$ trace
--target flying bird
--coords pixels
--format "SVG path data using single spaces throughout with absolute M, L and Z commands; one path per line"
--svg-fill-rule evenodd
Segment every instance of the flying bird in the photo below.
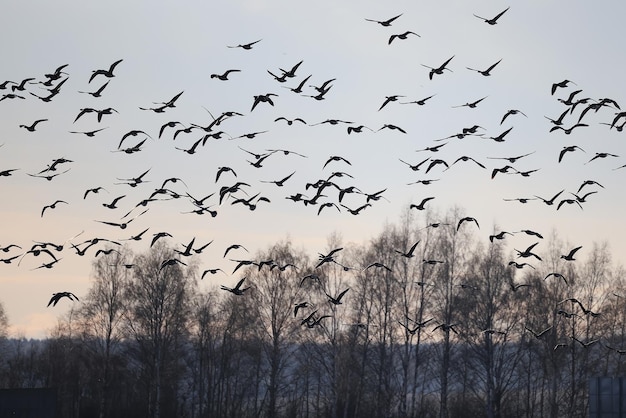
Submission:
M 494 25 L 497 24 L 497 20 L 507 11 L 508 11 L 510 7 L 507 7 L 507 8 L 492 18 L 485 18 L 474 14 L 474 16 L 482 20 L 486 23 L 490 25 Z
M 395 39 L 406 40 L 410 34 L 414 35 L 418 37 L 420 37 L 420 35 L 414 32 L 410 31 L 406 31 L 406 32 L 399 34 L 395 34 L 391 35 L 388 41 L 388 45 L 390 45 L 393 41 Z
M 68 204 L 69 203 L 63 200 L 56 200 L 55 202 L 49 205 L 44 206 L 41 212 L 41 217 L 43 217 L 44 213 L 48 208 L 51 209 L 55 209 L 57 204 L 62 203 Z
M 569 253 L 565 255 L 561 255 L 560 258 L 565 260 L 568 261 L 573 261 L 577 260 L 574 257 L 575 253 L 582 248 L 582 246 L 578 246 L 571 250 Z
M 432 80 L 434 75 L 439 75 L 443 74 L 443 71 L 446 70 L 451 71 L 450 69 L 446 68 L 449 63 L 454 57 L 453 55 L 452 57 L 447 60 L 442 64 L 438 67 L 430 67 L 423 64 L 421 65 L 423 66 L 430 69 L 429 75 L 429 79 Z
M 89 83 L 98 75 L 103 75 L 108 78 L 112 78 L 115 76 L 113 72 L 117 66 L 117 65 L 123 61 L 123 59 L 120 59 L 111 64 L 108 70 L 99 69 L 97 70 L 92 71 L 92 74 L 89 79 Z
M 381 26 L 388 27 L 397 19 L 403 15 L 401 14 L 398 15 L 393 17 L 386 20 L 381 21 L 373 19 L 369 19 L 367 18 L 364 20 L 377 23 L 381 25 Z
M 417 242 L 413 244 L 409 250 L 407 251 L 394 250 L 394 251 L 402 256 L 407 258 L 411 258 L 414 257 L 414 253 L 417 246 L 420 242 L 420 240 L 417 241 Z
M 457 225 L 457 226 L 456 230 L 458 231 L 460 227 L 463 222 L 474 222 L 477 226 L 480 229 L 479 225 L 476 219 L 472 217 L 465 217 L 461 219 L 460 219 Z
M 236 295 L 244 295 L 242 294 L 250 288 L 251 287 L 241 288 L 241 287 L 246 278 L 246 276 L 239 281 L 235 287 L 231 288 L 221 285 L 220 288 Z
M 465 67 L 468 69 L 479 73 L 484 76 L 489 76 L 491 75 L 491 71 L 501 62 L 501 59 L 495 63 L 490 66 L 486 69 L 485 70 L 473 69 L 475 68 Z
M 41 123 L 42 122 L 48 121 L 48 119 L 37 119 L 39 120 L 35 120 L 31 125 L 27 125 L 21 124 L 18 126 L 21 128 L 23 128 L 30 132 L 34 132 L 36 129 L 37 124 Z
M 223 81 L 227 81 L 230 74 L 234 72 L 241 72 L 241 70 L 237 69 L 230 69 L 221 74 L 212 74 L 211 73 L 210 78 L 216 78 L 219 80 Z
M 79 299 L 77 296 L 70 292 L 59 292 L 57 293 L 53 293 L 53 295 L 50 300 L 47 306 L 48 308 L 52 303 L 52 306 L 56 306 L 56 305 L 59 301 L 61 298 L 65 297 L 73 301 L 75 300 L 78 301 Z
M 240 44 L 233 46 L 226 46 L 229 48 L 241 48 L 245 50 L 249 50 L 253 48 L 253 46 L 262 40 L 263 39 L 258 39 L 260 40 L 255 41 L 245 44 Z

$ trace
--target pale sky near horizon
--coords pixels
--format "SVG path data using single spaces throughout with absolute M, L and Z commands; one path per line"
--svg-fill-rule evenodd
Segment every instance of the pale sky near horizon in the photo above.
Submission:
M 173 235 L 172 244 L 215 240 L 201 257 L 200 268 L 219 266 L 231 273 L 233 263 L 221 257 L 226 247 L 237 242 L 251 251 L 230 254 L 235 258 L 249 257 L 286 238 L 315 258 L 332 232 L 339 232 L 346 243 L 361 243 L 381 232 L 386 222 L 396 223 L 409 205 L 435 195 L 426 207 L 444 213 L 456 204 L 481 223 L 477 235 L 486 242 L 495 225 L 506 231 L 533 229 L 548 235 L 554 229 L 565 242 L 589 248 L 596 242 L 608 241 L 616 263 L 623 263 L 626 250 L 623 185 L 626 173 L 625 133 L 608 127 L 619 110 L 610 106 L 589 111 L 569 136 L 550 123 L 569 107 L 558 101 L 581 89 L 574 99 L 590 98 L 589 104 L 606 97 L 626 105 L 626 88 L 621 81 L 626 62 L 621 49 L 626 30 L 621 22 L 626 8 L 624 2 L 536 1 L 520 2 L 478 1 L 319 1 L 311 4 L 287 1 L 175 2 L 93 2 L 36 0 L 3 5 L 1 81 L 41 80 L 64 63 L 68 79 L 48 104 L 30 94 L 47 95 L 42 84 L 27 84 L 25 91 L 14 91 L 25 98 L 0 100 L 0 170 L 18 169 L 0 180 L 0 248 L 15 243 L 23 248 L 0 253 L 0 259 L 22 254 L 36 241 L 60 243 L 83 231 L 74 244 L 96 237 L 123 240 L 149 227 L 144 239 L 132 247 L 142 252 L 155 232 L 166 231 Z M 0 299 L 11 321 L 13 335 L 44 337 L 72 303 L 64 299 L 54 308 L 45 308 L 52 292 L 72 291 L 80 297 L 87 292 L 95 247 L 82 258 L 66 247 L 53 269 L 40 268 L 42 257 L 25 256 L 20 265 L 0 263 Z M 166 187 L 201 198 L 239 180 L 252 185 L 245 192 L 270 198 L 253 212 L 240 205 L 219 204 L 217 194 L 206 201 L 218 216 L 181 214 L 194 209 L 187 198 L 154 203 L 124 230 L 95 221 L 120 222 L 121 217 L 170 177 L 180 177 L 186 184 L 170 184 Z M 285 198 L 299 192 L 313 198 L 314 192 L 304 185 L 329 176 L 335 170 L 353 176 L 333 179 L 340 187 L 355 186 L 367 194 L 386 189 L 381 198 L 356 217 L 344 210 L 301 205 Z M 210 139 L 191 156 L 175 147 L 187 149 L 205 133 L 197 130 L 174 137 L 171 127 L 158 139 L 159 127 L 170 121 L 207 126 L 212 120 L 207 110 L 215 117 L 228 110 L 243 113 L 215 127 L 228 133 L 219 139 Z M 143 129 L 149 136 L 139 153 L 115 152 L 124 133 Z M 439 166 L 414 172 L 398 159 L 414 164 L 429 158 L 451 162 L 469 155 L 487 168 L 461 160 L 445 171 Z M 502 173 L 491 179 L 491 170 L 509 164 L 496 158 L 531 154 L 510 165 L 521 171 L 539 169 L 528 177 Z M 269 149 L 287 149 L 307 156 L 271 154 L 258 169 L 249 164 L 253 157 L 240 148 L 260 154 Z M 61 156 L 73 161 L 58 166 L 62 174 L 50 181 L 32 176 Z M 580 194 L 596 191 L 582 204 L 555 206 L 563 199 L 571 199 L 585 179 L 602 184 L 585 186 Z M 175 107 L 160 113 L 138 109 L 169 100 L 182 91 Z M 74 121 L 82 108 L 116 109 L 99 123 L 92 112 Z M 551 197 L 563 190 L 553 207 L 534 199 L 526 204 L 502 199 Z M 323 101 L 313 100 L 314 87 L 335 78 Z M 564 118 L 563 128 L 572 127 L 587 104 L 580 104 Z M 294 77 L 280 84 L 267 71 L 278 75 L 302 61 Z M 105 69 L 122 58 L 111 79 L 99 74 L 89 83 L 92 70 Z M 479 124 L 478 136 L 437 141 Z M 262 102 L 251 112 L 254 96 L 273 92 L 274 107 Z M 353 209 L 365 203 L 364 195 L 347 195 L 342 203 Z M 119 183 L 149 170 L 144 183 L 134 188 Z M 437 67 L 450 58 L 448 70 L 430 80 L 428 67 Z M 240 69 L 223 82 L 209 76 L 229 69 Z M 217 167 L 232 166 L 238 178 L 227 172 L 215 183 Z M 518 234 L 510 240 L 511 248 L 533 243 Z M 483 70 L 501 60 L 488 78 L 466 67 Z M 275 122 L 277 117 L 302 118 L 308 124 Z M 473 15 L 492 18 L 510 6 L 493 26 Z M 573 82 L 551 94 L 551 84 L 567 79 Z M 125 138 L 122 148 L 131 147 L 147 136 Z M 68 201 L 41 215 L 42 208 L 58 199 Z M 346 127 L 360 125 L 373 129 L 347 135 Z M 560 150 L 573 144 L 583 149 L 566 153 L 558 164 Z M 294 87 L 310 74 L 300 95 L 285 88 Z M 282 188 L 266 182 L 280 179 L 295 172 Z M 338 162 L 325 163 L 332 154 L 346 158 L 352 165 Z M 365 19 L 384 20 L 400 15 L 389 27 Z M 32 133 L 20 127 L 45 118 Z M 327 189 L 325 201 L 339 203 L 334 190 Z M 87 189 L 99 186 L 107 190 L 82 198 Z M 79 91 L 93 92 L 109 81 L 100 98 Z M 250 50 L 227 48 L 259 40 Z M 123 194 L 116 210 L 102 207 Z M 92 138 L 69 131 L 82 132 L 104 128 Z M 439 179 L 431 185 L 407 184 L 422 179 Z M 503 143 L 490 140 L 512 127 Z M 407 133 L 379 128 L 386 124 L 398 125 Z M 341 119 L 351 124 L 318 124 L 328 119 Z M 414 33 L 388 44 L 391 34 Z M 501 124 L 504 114 L 514 108 L 526 114 L 511 115 Z M 403 95 L 379 110 L 387 96 Z M 439 152 L 417 151 L 445 143 Z M 617 155 L 590 161 L 598 152 Z M 212 285 L 236 279 L 212 277 Z M 401 104 L 430 97 L 424 105 Z M 235 137 L 264 130 L 253 139 Z M 485 98 L 474 108 L 461 106 Z M 0 96 L 12 92 L 10 83 Z

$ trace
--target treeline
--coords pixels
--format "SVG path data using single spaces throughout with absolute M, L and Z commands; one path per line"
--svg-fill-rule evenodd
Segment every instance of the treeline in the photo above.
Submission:
M 492 417 L 586 417 L 588 409 L 588 378 L 622 373 L 626 351 L 626 289 L 621 268 L 614 266 L 606 244 L 585 245 L 573 261 L 560 257 L 570 251 L 555 234 L 545 237 L 525 232 L 510 234 L 487 233 L 455 210 L 436 220 L 431 214 L 418 221 L 408 214 L 396 225 L 388 225 L 367 244 L 344 244 L 338 236 L 330 237 L 324 254 L 314 258 L 288 241 L 277 243 L 243 261 L 234 281 L 245 277 L 237 295 L 218 287 L 229 280 L 227 275 L 202 271 L 198 259 L 160 240 L 147 252 L 135 255 L 126 246 L 94 259 L 91 288 L 46 340 L 5 339 L 1 345 L 0 388 L 55 387 L 58 392 L 60 417 Z M 202 275 L 216 285 L 208 292 L 199 292 L 198 286 Z

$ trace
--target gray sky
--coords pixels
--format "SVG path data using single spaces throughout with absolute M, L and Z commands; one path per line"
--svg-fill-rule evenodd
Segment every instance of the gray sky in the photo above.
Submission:
M 100 2 L 56 1 L 11 2 L 3 7 L 2 43 L 3 59 L 0 81 L 42 80 L 63 63 L 69 78 L 48 104 L 29 94 L 47 95 L 41 84 L 28 85 L 22 99 L 0 100 L 0 170 L 17 169 L 10 177 L 1 177 L 0 247 L 15 243 L 23 248 L 0 254 L 2 258 L 20 254 L 36 241 L 62 242 L 84 230 L 74 243 L 97 237 L 121 240 L 150 227 L 146 237 L 163 230 L 173 234 L 173 244 L 215 240 L 200 260 L 201 267 L 221 266 L 230 273 L 233 263 L 222 258 L 224 249 L 235 242 L 246 246 L 252 254 L 286 238 L 312 255 L 325 249 L 328 235 L 339 231 L 346 243 L 361 243 L 380 232 L 386 222 L 396 222 L 409 205 L 435 195 L 426 207 L 443 212 L 456 205 L 481 222 L 478 236 L 486 242 L 495 225 L 504 230 L 534 229 L 547 235 L 555 229 L 565 242 L 590 248 L 593 242 L 609 241 L 617 262 L 626 249 L 622 189 L 626 160 L 623 134 L 601 123 L 611 123 L 618 110 L 610 106 L 588 112 L 570 135 L 550 129 L 554 120 L 568 107 L 558 101 L 581 89 L 574 99 L 611 99 L 624 104 L 622 41 L 625 34 L 621 20 L 626 7 L 622 2 L 539 1 L 515 2 L 475 1 L 418 2 L 338 1 L 313 2 L 269 1 Z M 62 260 L 51 269 L 37 269 L 43 261 L 28 254 L 20 264 L 0 264 L 0 296 L 17 334 L 42 337 L 71 304 L 65 300 L 53 309 L 44 307 L 53 292 L 68 290 L 80 296 L 87 292 L 95 248 L 80 258 L 67 249 L 58 255 Z M 185 199 L 154 203 L 124 231 L 95 221 L 116 221 L 170 177 L 180 177 L 188 185 L 168 184 L 176 192 L 202 198 L 237 180 L 250 183 L 249 193 L 269 197 L 253 212 L 229 201 L 219 206 L 217 195 L 207 201 L 219 216 L 180 214 L 195 208 Z M 355 186 L 367 194 L 385 189 L 384 197 L 357 216 L 331 208 L 307 207 L 284 198 L 299 192 L 314 196 L 304 185 L 329 176 L 335 170 L 353 176 L 333 179 L 342 187 Z M 158 138 L 159 127 L 170 121 L 207 126 L 212 120 L 207 110 L 216 116 L 228 110 L 243 113 L 220 124 L 228 136 L 210 140 L 192 156 L 182 152 L 203 136 L 200 130 L 180 134 L 174 142 L 172 128 Z M 597 190 L 581 206 L 565 205 L 559 210 L 538 200 L 523 204 L 502 199 L 539 196 L 549 198 L 564 189 L 557 201 L 571 197 L 585 180 L 595 180 L 605 187 L 585 186 L 583 193 Z M 441 166 L 413 173 L 400 159 L 415 164 L 427 158 L 439 158 L 451 163 L 461 156 L 471 156 L 487 168 L 461 160 L 445 172 Z M 123 135 L 136 128 L 149 134 L 142 151 L 131 155 L 116 151 Z M 50 181 L 31 177 L 60 156 L 74 161 L 61 167 L 71 170 Z M 501 173 L 491 180 L 491 171 L 508 163 L 491 157 L 512 157 L 532 153 L 511 165 L 521 171 L 540 169 L 528 177 Z M 260 154 L 269 149 L 287 149 L 307 156 L 272 154 L 259 169 L 247 163 L 254 158 L 239 147 Z M 175 106 L 162 114 L 138 109 L 168 100 L 183 91 Z M 81 108 L 116 109 L 98 123 L 94 114 L 86 114 L 73 123 Z M 480 135 L 437 142 L 475 124 L 481 126 Z M 322 102 L 305 96 L 317 94 L 311 86 L 335 79 Z M 279 75 L 301 61 L 295 77 L 279 84 L 266 71 Z M 89 84 L 92 70 L 104 69 L 121 58 L 112 78 L 99 75 Z M 132 189 L 117 178 L 133 178 L 150 169 L 145 183 Z M 273 107 L 262 102 L 251 112 L 254 95 L 276 93 Z M 573 126 L 586 105 L 582 104 L 564 118 L 564 128 Z M 429 67 L 437 67 L 450 58 L 449 70 L 429 81 Z M 354 209 L 366 202 L 363 195 L 348 195 L 342 203 Z M 215 174 L 220 166 L 231 166 L 239 177 L 225 173 L 216 185 Z M 223 82 L 209 76 L 229 69 L 240 69 Z M 573 144 L 585 150 L 567 153 L 558 164 L 559 151 Z M 551 96 L 551 85 L 566 79 L 574 81 Z M 308 125 L 274 122 L 279 117 L 304 119 Z M 473 15 L 490 18 L 510 7 L 493 26 Z M 501 59 L 488 78 L 466 67 L 483 70 Z M 42 208 L 58 199 L 68 201 L 40 216 Z M 32 133 L 18 126 L 47 118 Z M 352 164 L 333 162 L 322 168 L 331 155 L 344 156 Z M 301 95 L 283 87 L 293 87 L 310 75 Z M 388 28 L 365 19 L 384 20 L 401 14 Z M 525 236 L 512 237 L 511 247 L 531 244 Z M 82 199 L 85 191 L 98 185 L 108 190 Z M 360 125 L 374 129 L 348 135 L 346 127 Z M 108 81 L 100 99 L 78 91 L 94 91 Z M 294 172 L 282 188 L 263 182 L 280 179 Z M 101 206 L 122 195 L 117 211 Z M 379 110 L 387 95 L 405 96 Z M 146 136 L 126 138 L 122 148 L 131 147 Z M 250 50 L 226 47 L 261 40 Z M 406 134 L 386 129 L 378 131 L 386 123 L 404 128 Z M 526 115 L 512 115 L 500 123 L 508 109 L 518 109 Z M 405 40 L 388 38 L 406 31 L 416 32 Z M 106 128 L 91 138 L 70 131 L 81 132 Z M 422 179 L 440 179 L 431 185 L 407 184 Z M 490 139 L 513 127 L 502 143 Z M 253 139 L 230 137 L 267 130 Z M 149 239 L 132 246 L 137 252 L 147 249 Z M 337 118 L 352 124 L 314 124 Z M 401 104 L 432 96 L 425 105 Z M 618 155 L 588 162 L 599 152 Z M 437 153 L 418 150 L 446 143 Z M 456 107 L 486 97 L 474 108 Z M 324 201 L 339 203 L 330 189 Z M 235 278 L 212 279 L 215 284 L 234 282 Z

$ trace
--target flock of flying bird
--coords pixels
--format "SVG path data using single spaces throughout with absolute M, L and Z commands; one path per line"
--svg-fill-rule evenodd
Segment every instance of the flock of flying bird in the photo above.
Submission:
M 174 177 L 157 180 L 159 187 L 146 189 L 152 169 L 143 169 L 136 176 L 118 179 L 111 185 L 99 185 L 79 192 L 83 201 L 97 199 L 101 191 L 122 187 L 129 189 L 100 204 L 117 218 L 94 220 L 119 232 L 127 230 L 154 205 L 173 200 L 183 203 L 189 209 L 181 213 L 215 216 L 228 206 L 242 206 L 252 212 L 273 202 L 276 193 L 257 188 L 266 183 L 279 190 L 296 181 L 294 170 L 279 179 L 241 180 L 234 165 L 214 167 L 216 190 L 199 198 L 190 192 L 182 178 Z M 269 161 L 292 157 L 300 159 L 308 158 L 305 154 L 288 149 L 276 148 L 254 151 L 240 145 L 239 140 L 272 135 L 268 129 L 236 135 L 227 132 L 248 114 L 278 107 L 281 92 L 252 94 L 245 108 L 220 112 L 216 117 L 207 109 L 207 121 L 188 122 L 161 119 L 152 130 L 146 127 L 131 130 L 116 137 L 113 152 L 127 155 L 140 153 L 152 141 L 169 141 L 180 144 L 191 137 L 190 146 L 172 145 L 172 151 L 195 155 L 216 140 L 235 141 L 237 151 L 251 168 L 260 169 Z M 312 209 L 315 216 L 322 216 L 329 211 L 360 215 L 373 205 L 386 200 L 386 189 L 367 190 L 366 185 L 349 184 L 356 179 L 349 173 L 352 163 L 348 156 L 332 154 L 319 163 L 321 176 L 307 181 L 293 193 L 284 193 L 279 197 Z M 569 80 L 555 82 L 546 92 L 565 106 L 557 118 L 546 117 L 550 125 L 547 133 L 568 135 L 596 124 L 607 125 L 607 129 L 621 132 L 626 124 L 626 114 L 614 99 L 582 97 L 582 89 L 568 91 L 575 83 Z M 47 260 L 32 270 L 53 268 L 61 260 L 59 253 L 69 250 L 82 257 L 94 246 L 94 257 L 120 252 L 114 249 L 125 241 L 140 241 L 146 236 L 152 246 L 160 239 L 173 236 L 165 231 L 153 231 L 146 228 L 123 239 L 95 238 L 83 239 L 80 232 L 59 244 L 44 240 L 37 241 L 29 247 L 22 243 L 0 244 L 1 264 L 20 264 L 24 258 L 42 256 Z M 507 174 L 529 177 L 539 169 L 524 170 L 514 167 L 518 161 L 535 154 L 536 150 L 513 156 L 487 158 L 494 160 L 504 160 L 507 164 L 488 169 L 485 163 L 465 154 L 452 161 L 433 157 L 444 147 L 453 147 L 454 140 L 475 137 L 496 142 L 506 142 L 513 126 L 491 135 L 481 126 L 472 124 L 445 138 L 433 139 L 433 145 L 414 151 L 430 155 L 414 163 L 398 158 L 411 172 L 429 174 L 437 172 L 442 176 L 456 164 L 469 162 L 488 173 L 491 179 Z M 54 101 L 69 78 L 70 65 L 66 64 L 45 75 L 0 83 L 0 108 L 28 100 Z M 341 81 L 331 77 L 312 82 L 313 74 L 301 77 L 306 61 L 301 60 L 283 68 L 267 69 L 263 72 L 276 82 L 276 87 L 288 89 L 291 93 L 320 102 L 332 95 L 334 85 Z M 372 128 L 358 122 L 334 118 L 308 123 L 304 116 L 291 118 L 280 116 L 273 119 L 273 123 L 304 127 L 327 126 L 350 135 L 384 132 L 405 135 L 411 134 L 405 129 L 390 122 Z M 595 180 L 585 180 L 573 193 L 563 189 L 548 197 L 534 196 L 503 199 L 523 204 L 535 200 L 559 210 L 566 205 L 574 205 L 580 209 L 605 187 Z M 125 59 L 118 59 L 107 67 L 94 70 L 88 77 L 82 75 L 93 88 L 77 91 L 96 100 L 107 96 L 107 89 L 117 76 L 123 76 Z M 67 132 L 88 137 L 106 135 L 102 122 L 120 115 L 113 107 L 77 107 L 72 126 L 89 118 L 98 128 Z M 337 258 L 342 248 L 337 248 L 324 255 L 320 252 L 316 272 L 302 277 L 301 284 L 310 279 L 319 283 L 330 304 L 341 305 L 349 287 L 334 295 L 326 288 L 319 268 L 326 264 L 334 264 L 347 271 L 355 269 L 341 263 Z M 489 236 L 490 243 L 519 233 L 539 240 L 522 250 L 515 249 L 518 257 L 508 264 L 514 269 L 535 268 L 526 259 L 542 260 L 534 250 L 544 236 L 530 229 L 518 231 L 500 231 Z M 26 175 L 52 182 L 62 182 L 75 161 L 65 157 L 59 157 Z M 184 258 L 201 254 L 213 241 L 196 246 L 195 238 L 175 251 L 178 257 L 162 261 L 161 270 L 178 265 L 187 265 Z M 435 94 L 415 100 L 405 99 L 405 95 L 396 94 L 383 97 L 372 109 L 381 113 L 396 105 L 426 106 Z M 137 108 L 160 117 L 185 102 L 184 90 L 165 100 Z M 274 270 L 299 269 L 294 264 L 278 265 L 272 260 L 228 259 L 236 264 L 232 274 L 245 265 Z M 437 66 L 422 64 L 429 71 L 423 76 L 429 80 L 446 75 L 456 63 L 454 54 Z M 249 68 L 231 68 L 206 75 L 211 82 L 236 84 L 235 76 Z M 43 116 L 15 126 L 35 136 L 51 121 Z M 301 324 L 310 328 L 323 325 L 322 320 L 331 315 L 318 313 L 317 309 L 303 314 Z M 73 203 L 61 198 L 43 205 L 38 213 L 40 218 Z M 389 45 L 423 36 L 410 30 L 386 35 Z M 501 126 L 515 118 L 530 117 L 521 109 L 505 109 L 497 120 Z M 500 59 L 481 68 L 464 67 L 482 77 L 491 77 L 498 71 Z M 262 38 L 248 43 L 225 46 L 247 54 L 263 45 Z M 561 165 L 572 152 L 585 152 L 578 144 L 563 146 L 555 161 Z M 411 335 L 434 319 L 419 323 L 407 318 L 399 324 Z M 221 289 L 241 297 L 249 288 L 242 277 L 233 288 L 222 285 Z M 456 230 L 473 226 L 480 231 L 478 218 L 468 216 L 457 220 Z M 385 28 L 394 27 L 404 15 L 400 14 L 384 20 L 365 18 Z M 53 293 L 48 305 L 54 306 L 63 298 L 79 300 L 71 291 Z M 393 249 L 398 256 L 411 259 L 417 257 L 418 240 L 410 249 Z M 410 210 L 423 211 L 436 196 L 428 196 L 410 205 Z M 491 17 L 474 16 L 489 25 L 497 25 L 509 7 Z M 22 168 L 0 166 L 0 180 L 19 174 Z M 457 332 L 458 324 L 438 323 L 431 331 Z M 619 156 L 608 152 L 597 152 L 585 164 Z M 487 96 L 450 107 L 478 108 Z M 232 251 L 248 251 L 242 244 L 232 244 L 225 249 L 223 259 Z M 382 263 L 376 262 L 356 270 L 381 269 L 392 271 Z M 205 268 L 201 277 L 220 273 L 229 275 L 220 268 Z M 311 305 L 304 301 L 294 305 L 294 317 Z M 431 185 L 439 178 L 424 178 L 407 184 Z M 582 245 L 561 256 L 564 261 L 572 261 Z M 545 279 L 553 277 L 568 285 L 567 279 L 559 272 L 551 272 Z M 572 298 L 572 304 L 577 303 L 585 314 L 598 315 Z M 522 283 L 510 283 L 513 291 L 529 285 Z M 438 265 L 442 260 L 422 259 L 425 264 Z M 548 330 L 536 332 L 526 327 L 538 339 Z M 593 120 L 595 114 L 605 117 L 599 123 Z M 436 228 L 443 223 L 437 222 L 426 226 Z M 498 330 L 483 330 L 491 334 L 503 332 Z M 560 316 L 573 315 L 559 309 Z M 144 190 L 140 197 L 134 190 Z M 118 210 L 125 214 L 119 218 Z

